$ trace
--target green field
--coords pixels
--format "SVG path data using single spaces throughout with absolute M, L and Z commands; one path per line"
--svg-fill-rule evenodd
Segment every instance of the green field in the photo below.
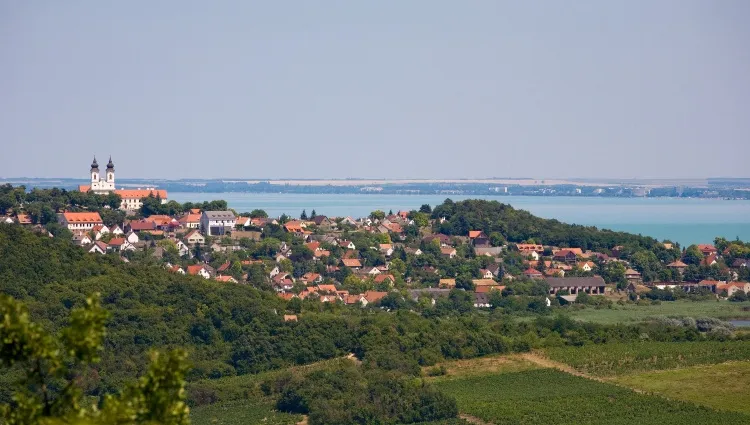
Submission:
M 575 376 L 552 369 L 538 369 L 528 371 L 444 380 L 436 383 L 440 389 L 456 397 L 460 411 L 494 424 L 549 424 L 553 425 L 598 424 L 630 425 L 635 424 L 673 425 L 690 424 L 750 424 L 750 416 L 734 412 L 722 412 L 685 402 L 668 400 L 658 396 L 638 394 L 628 389 Z
M 670 369 L 706 364 L 715 364 L 735 360 L 750 360 L 750 341 L 730 341 L 726 342 L 708 341 L 673 343 L 667 342 L 652 342 L 591 345 L 580 347 L 563 347 L 546 349 L 545 353 L 552 359 L 569 365 L 582 372 L 599 376 L 610 376 L 644 371 Z
M 661 371 L 655 371 L 617 377 L 614 381 L 629 387 L 660 394 L 673 399 L 690 401 L 717 409 L 740 412 L 750 414 L 750 392 L 747 391 L 750 386 L 750 360 L 741 362 L 732 362 L 713 365 L 705 365 L 675 370 Z
M 583 321 L 609 324 L 635 322 L 658 317 L 678 316 L 701 317 L 712 317 L 722 319 L 750 318 L 750 302 L 706 301 L 684 301 L 662 302 L 656 305 L 638 305 L 632 304 L 620 305 L 614 304 L 611 309 L 607 308 L 597 309 L 590 307 L 565 313 L 572 318 Z M 749 311 L 743 311 L 746 307 Z
M 190 416 L 192 424 L 197 425 L 233 425 L 256 424 L 279 425 L 295 425 L 301 418 L 301 416 L 278 412 L 274 411 L 272 405 L 259 402 L 257 403 L 246 401 L 235 401 L 192 408 Z

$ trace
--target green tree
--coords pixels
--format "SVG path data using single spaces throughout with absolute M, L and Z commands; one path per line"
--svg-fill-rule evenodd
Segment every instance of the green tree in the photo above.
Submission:
M 468 274 L 462 274 L 457 276 L 455 280 L 457 289 L 464 289 L 468 291 L 475 289 L 472 280 L 472 276 Z
M 370 213 L 370 218 L 374 220 L 382 220 L 384 217 L 385 219 L 385 214 L 383 211 L 379 210 L 375 210 Z
M 251 211 L 249 216 L 252 218 L 267 218 L 268 216 L 266 212 L 264 210 L 260 209 L 255 209 Z
M 428 214 L 428 215 L 432 213 L 432 209 L 430 205 L 428 204 L 424 204 L 420 207 L 419 212 L 423 213 Z
M 68 422 L 104 424 L 116 423 L 131 424 L 151 422 L 172 425 L 189 424 L 189 410 L 185 402 L 186 353 L 180 351 L 164 354 L 154 352 L 148 373 L 135 384 L 127 387 L 116 395 L 106 395 L 101 402 L 101 408 L 82 406 L 83 393 L 77 383 L 89 365 L 99 362 L 106 330 L 104 326 L 109 314 L 100 306 L 98 294 L 87 299 L 84 306 L 71 311 L 69 325 L 56 337 L 48 333 L 39 325 L 31 321 L 28 311 L 23 304 L 7 296 L 0 296 L 0 367 L 21 366 L 25 371 L 25 377 L 16 390 L 11 404 L 0 405 L 0 413 L 7 425 Z
M 308 218 L 307 214 L 305 209 L 304 208 L 300 216 L 301 221 L 302 220 L 307 220 Z
M 685 251 L 683 258 L 683 262 L 689 265 L 699 265 L 703 259 L 703 255 L 699 248 L 695 245 L 690 245 Z

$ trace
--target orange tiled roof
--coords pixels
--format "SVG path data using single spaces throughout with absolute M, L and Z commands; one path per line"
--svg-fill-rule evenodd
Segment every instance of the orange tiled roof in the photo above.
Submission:
M 204 267 L 203 265 L 199 264 L 195 265 L 191 265 L 187 267 L 187 273 L 191 275 L 197 275 Z
M 472 239 L 473 239 L 479 236 L 483 232 L 479 230 L 470 230 L 469 233 L 469 238 Z
M 370 303 L 372 303 L 378 301 L 386 296 L 389 293 L 385 292 L 372 291 L 368 291 L 364 293 L 364 298 Z
M 167 199 L 167 190 L 147 189 L 143 190 L 133 189 L 122 189 L 113 191 L 122 198 L 125 199 L 140 199 L 148 197 L 149 195 L 153 195 L 155 197 L 159 197 L 162 199 Z
M 200 221 L 201 215 L 199 214 L 195 214 L 191 213 L 184 216 L 179 219 L 178 221 L 183 224 L 190 223 L 199 223 Z
M 342 259 L 343 264 L 348 267 L 362 267 L 362 265 L 359 259 L 354 259 L 344 258 L 346 259 Z
M 102 219 L 99 213 L 93 212 L 64 212 L 63 215 L 66 221 L 70 223 L 102 223 Z

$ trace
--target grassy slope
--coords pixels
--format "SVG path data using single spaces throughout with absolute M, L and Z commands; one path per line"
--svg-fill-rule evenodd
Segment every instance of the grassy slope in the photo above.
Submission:
M 191 409 L 191 422 L 195 425 L 232 425 L 261 423 L 269 425 L 294 425 L 301 419 L 301 415 L 295 415 L 277 412 L 273 411 L 273 405 L 261 402 L 239 401 L 234 401 L 204 406 L 202 406 Z
M 747 390 L 750 386 L 750 361 L 742 361 L 711 365 L 704 365 L 675 370 L 661 371 L 655 371 L 617 377 L 614 381 L 626 386 L 660 394 L 675 399 L 688 401 L 718 409 L 741 412 L 750 414 L 750 394 Z
M 733 360 L 750 360 L 750 341 L 730 341 L 726 342 L 702 341 L 698 342 L 670 343 L 666 342 L 648 342 L 624 344 L 614 344 L 592 345 L 580 347 L 563 347 L 546 349 L 545 353 L 554 360 L 565 363 L 582 372 L 598 376 L 611 376 L 651 370 L 673 369 L 704 364 L 715 364 Z
M 750 416 L 732 412 L 720 412 L 688 403 L 667 400 L 661 397 L 637 394 L 631 390 L 574 376 L 552 369 L 539 369 L 517 372 L 442 380 L 435 383 L 439 388 L 457 398 L 460 411 L 496 424 L 599 424 L 603 423 L 628 425 L 639 424 L 737 424 L 750 423 Z
M 427 367 L 423 367 L 424 374 L 428 375 L 430 371 L 440 367 L 445 369 L 445 375 L 426 378 L 430 381 L 434 382 L 451 379 L 458 377 L 485 376 L 492 373 L 502 373 L 517 372 L 539 368 L 537 365 L 526 360 L 521 355 L 493 355 L 471 359 L 448 361 L 440 363 L 434 366 Z
M 636 322 L 655 317 L 678 316 L 703 317 L 713 317 L 722 319 L 745 318 L 750 318 L 750 311 L 742 311 L 746 307 L 750 307 L 750 302 L 737 303 L 725 301 L 703 301 L 699 302 L 687 301 L 676 301 L 672 302 L 663 302 L 658 305 L 639 306 L 632 304 L 622 306 L 614 304 L 612 309 L 600 309 L 588 308 L 567 313 L 571 317 L 578 320 L 607 324 Z

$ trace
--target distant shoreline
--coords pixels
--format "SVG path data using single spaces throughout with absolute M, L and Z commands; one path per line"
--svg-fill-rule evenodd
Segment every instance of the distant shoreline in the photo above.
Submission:
M 378 194 L 468 196 L 534 196 L 615 197 L 686 198 L 723 199 L 750 199 L 750 179 L 727 179 L 657 180 L 603 181 L 591 179 L 549 179 L 515 178 L 467 179 L 284 179 L 277 180 L 201 179 L 166 180 L 148 179 L 118 179 L 116 187 L 124 189 L 155 187 L 172 192 L 229 193 L 351 194 Z M 87 179 L 57 179 L 19 178 L 0 180 L 0 184 L 24 185 L 27 189 L 59 187 L 68 190 L 77 190 L 78 186 L 89 184 Z
M 403 179 L 373 178 L 312 178 L 308 179 L 296 178 L 277 178 L 273 179 L 253 178 L 215 178 L 211 179 L 187 178 L 180 179 L 140 178 L 119 178 L 120 182 L 130 184 L 163 183 L 200 185 L 212 182 L 218 182 L 230 184 L 255 184 L 264 183 L 284 186 L 288 185 L 301 186 L 338 186 L 342 187 L 359 186 L 380 186 L 424 184 L 430 185 L 449 184 L 465 185 L 470 184 L 486 184 L 520 186 L 610 186 L 651 188 L 681 186 L 704 188 L 717 184 L 728 184 L 734 186 L 744 186 L 750 190 L 750 177 L 712 178 L 669 178 L 655 179 L 577 178 L 492 177 L 494 178 L 456 178 L 434 179 L 407 178 Z M 89 179 L 56 177 L 52 178 L 20 177 L 0 177 L 0 184 L 17 184 L 21 183 L 42 184 L 62 183 L 75 184 L 85 184 Z

